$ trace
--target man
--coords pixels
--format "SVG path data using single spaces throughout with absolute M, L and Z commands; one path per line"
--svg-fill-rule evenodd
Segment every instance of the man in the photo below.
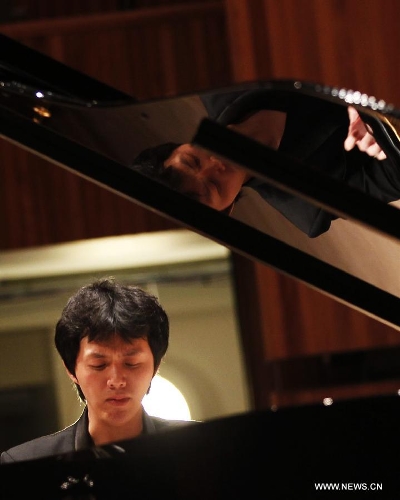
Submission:
M 318 169 L 334 179 L 341 180 L 351 187 L 357 188 L 387 203 L 400 198 L 400 162 L 397 156 L 389 159 L 369 128 L 362 120 L 356 109 L 304 95 L 276 96 L 261 88 L 245 91 L 204 94 L 201 99 L 211 119 L 268 147 Z M 280 190 L 258 178 L 231 161 L 219 158 L 194 145 L 169 143 L 142 151 L 135 160 L 131 168 L 151 177 L 217 210 L 230 214 L 241 193 L 242 186 L 256 190 L 264 200 L 310 237 L 315 237 L 327 231 L 336 216 L 301 198 Z
M 142 399 L 150 390 L 151 383 L 168 348 L 169 336 L 169 321 L 166 313 L 156 298 L 137 287 L 119 284 L 113 278 L 97 280 L 79 289 L 68 301 L 56 326 L 55 333 L 55 344 L 65 366 L 68 376 L 72 380 L 85 407 L 81 416 L 74 424 L 56 433 L 38 438 L 11 448 L 1 454 L 1 463 L 28 460 L 86 449 L 136 437 L 142 434 L 150 434 L 188 423 L 181 421 L 172 421 L 150 416 L 143 410 Z

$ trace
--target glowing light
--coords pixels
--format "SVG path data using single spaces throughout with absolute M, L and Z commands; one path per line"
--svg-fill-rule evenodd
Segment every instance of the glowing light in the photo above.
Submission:
M 157 416 L 162 418 L 176 420 L 191 420 L 191 415 L 188 405 L 183 395 L 174 384 L 157 374 L 152 381 L 150 393 L 144 397 L 142 403 L 147 413 L 153 416 Z

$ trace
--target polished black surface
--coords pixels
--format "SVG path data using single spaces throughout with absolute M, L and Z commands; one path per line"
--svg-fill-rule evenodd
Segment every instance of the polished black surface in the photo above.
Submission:
M 55 499 L 64 498 L 119 499 L 136 498 L 215 499 L 264 498 L 281 499 L 296 498 L 311 499 L 340 497 L 388 499 L 396 498 L 400 485 L 398 466 L 400 455 L 398 424 L 400 400 L 398 395 L 356 399 L 349 401 L 329 401 L 327 390 L 326 404 L 311 405 L 238 415 L 170 430 L 155 436 L 144 436 L 95 449 L 31 461 L 2 465 L 0 469 L 0 483 L 4 500 L 27 498 Z
M 2 136 L 46 158 L 57 167 L 63 167 L 212 239 L 239 253 L 268 265 L 399 329 L 400 272 L 398 266 L 400 255 L 400 212 L 395 203 L 389 205 L 350 186 L 297 158 L 261 145 L 211 120 L 201 99 L 211 93 L 222 96 L 234 93 L 261 92 L 270 107 L 283 106 L 294 100 L 305 109 L 328 105 L 340 114 L 350 104 L 357 107 L 366 123 L 370 125 L 385 152 L 396 161 L 399 156 L 397 137 L 388 119 L 395 121 L 400 113 L 394 106 L 361 94 L 298 81 L 255 82 L 207 92 L 139 103 L 134 99 L 76 72 L 1 35 L 0 44 L 4 49 L 1 63 L 0 132 Z M 263 181 L 286 193 L 292 194 L 337 216 L 327 232 L 316 238 L 309 238 L 265 202 L 255 199 L 248 188 L 243 188 L 243 194 L 230 216 L 210 208 L 130 168 L 140 151 L 167 142 L 198 144 L 236 162 Z

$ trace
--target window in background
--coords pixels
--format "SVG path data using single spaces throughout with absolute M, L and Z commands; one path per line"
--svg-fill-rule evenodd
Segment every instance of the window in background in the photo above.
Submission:
M 177 387 L 171 382 L 157 374 L 153 379 L 150 392 L 143 400 L 143 405 L 146 411 L 151 415 L 167 419 L 184 420 L 190 420 L 191 416 L 189 407 L 183 395 Z

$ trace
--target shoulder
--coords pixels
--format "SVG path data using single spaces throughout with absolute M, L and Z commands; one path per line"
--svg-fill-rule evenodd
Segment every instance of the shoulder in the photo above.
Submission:
M 74 447 L 76 423 L 56 433 L 36 438 L 11 448 L 1 454 L 0 463 L 6 463 L 36 459 L 68 452 L 73 451 Z
M 188 426 L 191 425 L 201 423 L 200 421 L 192 420 L 172 420 L 154 416 L 146 415 L 146 419 L 147 421 L 145 425 L 147 428 L 148 433 L 157 432 L 165 430 Z

